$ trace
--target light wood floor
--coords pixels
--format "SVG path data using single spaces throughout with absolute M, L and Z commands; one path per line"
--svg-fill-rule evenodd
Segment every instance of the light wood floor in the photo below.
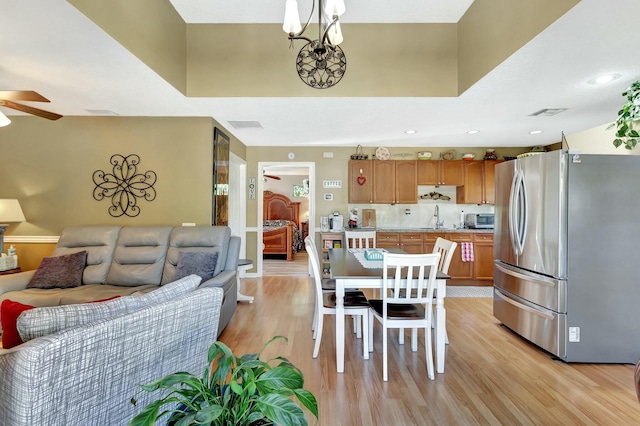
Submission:
M 311 328 L 313 304 L 312 292 L 307 277 L 265 277 L 242 279 L 241 292 L 256 297 L 254 304 L 239 303 L 234 316 L 220 338 L 238 354 L 260 351 L 265 341 L 276 335 L 288 336 L 289 342 L 280 341 L 270 346 L 263 354 L 263 359 L 283 355 L 304 371 L 306 388 L 313 392 L 319 403 L 319 425 L 640 425 L 640 404 L 635 396 L 632 365 L 566 364 L 553 358 L 502 327 L 492 315 L 491 298 L 451 298 L 446 300 L 449 344 L 447 350 L 445 374 L 436 374 L 436 381 L 429 381 L 426 372 L 423 336 L 417 353 L 410 352 L 408 333 L 405 346 L 398 345 L 396 333 L 390 338 L 389 381 L 383 382 L 381 376 L 381 338 L 379 326 L 375 327 L 374 342 L 375 351 L 369 360 L 362 359 L 362 342 L 351 333 L 347 334 L 345 353 L 345 373 L 335 372 L 335 321 L 327 315 L 319 357 L 312 359 L 313 342 Z
M 263 276 L 307 276 L 309 271 L 308 258 L 306 251 L 302 251 L 294 254 L 294 260 L 290 261 L 275 259 L 263 259 Z

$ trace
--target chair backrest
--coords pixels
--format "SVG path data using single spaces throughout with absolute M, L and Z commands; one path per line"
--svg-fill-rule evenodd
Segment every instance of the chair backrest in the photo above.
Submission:
M 308 237 L 305 240 L 305 248 L 308 254 L 310 265 L 311 263 L 312 275 L 314 282 L 315 290 L 318 306 L 322 306 L 323 301 L 322 298 L 322 284 L 320 272 L 319 260 L 316 248 L 312 238 Z
M 438 237 L 434 246 L 432 253 L 440 253 L 441 257 L 439 262 L 438 269 L 444 273 L 448 274 L 449 267 L 456 248 L 457 247 L 457 243 Z
M 346 247 L 349 248 L 376 248 L 376 231 L 345 231 Z
M 433 300 L 433 295 L 440 254 L 436 253 L 426 254 L 401 254 L 384 252 L 382 289 L 383 309 L 383 316 L 386 316 L 387 303 L 402 304 L 431 304 Z M 425 309 L 425 318 L 430 318 L 432 309 Z

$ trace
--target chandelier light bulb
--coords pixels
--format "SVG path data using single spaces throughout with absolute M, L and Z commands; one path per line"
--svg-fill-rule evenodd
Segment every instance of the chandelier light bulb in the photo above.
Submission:
M 325 13 L 330 16 L 340 16 L 344 14 L 346 9 L 345 5 L 343 0 L 326 0 L 325 5 Z
M 328 38 L 330 43 L 335 46 L 340 44 L 343 40 L 343 36 L 341 31 L 340 24 L 341 23 L 337 22 L 329 28 L 327 35 Z
M 295 0 L 286 0 L 285 9 L 285 13 L 283 27 L 283 31 L 288 34 L 292 33 L 296 34 L 300 32 L 302 27 L 300 22 L 297 1 Z
M 4 127 L 10 124 L 11 122 L 11 120 L 5 115 L 0 110 L 0 127 Z

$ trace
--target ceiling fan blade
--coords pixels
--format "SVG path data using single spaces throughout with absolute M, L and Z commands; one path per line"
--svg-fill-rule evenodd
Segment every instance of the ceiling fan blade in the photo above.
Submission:
M 0 99 L 14 101 L 25 101 L 46 102 L 50 102 L 49 100 L 38 93 L 34 91 L 19 90 L 15 91 L 0 91 Z
M 2 106 L 13 109 L 51 120 L 56 120 L 62 117 L 62 115 L 32 107 L 13 102 L 8 100 L 4 100 L 0 99 L 0 106 Z
M 264 177 L 267 178 L 273 179 L 276 180 L 281 180 L 281 177 L 273 175 L 270 175 L 264 174 Z

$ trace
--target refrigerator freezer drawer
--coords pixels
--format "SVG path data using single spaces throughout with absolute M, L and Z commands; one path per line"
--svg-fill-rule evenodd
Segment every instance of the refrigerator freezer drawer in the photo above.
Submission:
M 567 292 L 566 280 L 560 280 L 547 277 L 539 274 L 535 274 L 499 261 L 495 261 L 494 266 L 494 286 L 524 299 L 549 310 L 562 313 L 567 313 L 567 300 L 566 296 Z
M 517 297 L 501 291 L 495 287 L 493 308 L 495 317 L 499 319 L 504 325 L 531 342 L 560 358 L 566 358 L 566 341 L 565 336 L 566 314 L 561 314 L 541 308 Z

